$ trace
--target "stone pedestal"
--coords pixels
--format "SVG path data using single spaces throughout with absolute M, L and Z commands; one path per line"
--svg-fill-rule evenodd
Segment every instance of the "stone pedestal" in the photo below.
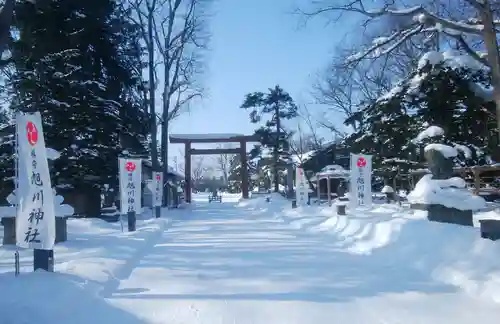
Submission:
M 16 245 L 16 217 L 3 217 L 1 221 L 4 229 L 3 245 Z M 56 217 L 55 238 L 55 243 L 58 243 L 67 241 L 67 216 L 62 217 Z
M 34 249 L 33 259 L 34 271 L 40 270 L 44 270 L 48 272 L 54 272 L 54 251 L 52 250 L 46 250 Z
M 481 237 L 487 239 L 494 241 L 499 240 L 500 240 L 500 220 L 488 219 L 484 219 L 486 220 L 479 220 L 480 224 Z
M 424 209 L 428 211 L 428 215 L 427 217 L 429 221 L 461 225 L 464 226 L 473 226 L 473 214 L 472 210 L 461 210 L 454 208 L 449 208 L 441 205 L 434 204 L 430 205 L 426 205 Z
M 129 232 L 133 232 L 136 231 L 136 213 L 134 212 L 129 212 L 128 214 L 127 212 L 128 230 Z
M 414 204 L 410 204 L 410 209 L 417 210 L 425 210 L 423 211 L 427 210 L 427 205 L 416 203 L 412 203 Z
M 389 203 L 396 200 L 396 194 L 393 192 L 387 192 L 385 193 L 386 197 L 386 202 Z
M 56 226 L 55 243 L 66 242 L 67 240 L 67 218 L 68 217 L 65 216 L 61 217 L 56 217 Z
M 15 217 L 3 217 L 1 220 L 1 225 L 2 223 L 4 229 L 3 238 L 3 245 L 15 245 L 16 243 L 16 232 Z

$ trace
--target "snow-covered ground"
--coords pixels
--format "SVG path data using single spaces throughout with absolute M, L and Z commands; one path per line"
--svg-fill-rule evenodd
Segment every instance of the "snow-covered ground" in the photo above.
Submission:
M 69 241 L 56 247 L 57 273 L 31 273 L 30 252 L 21 251 L 22 273 L 17 279 L 13 273 L 13 248 L 0 247 L 0 323 L 13 324 L 94 323 L 236 324 L 361 323 L 411 324 L 422 323 L 497 323 L 500 310 L 500 244 L 480 239 L 478 229 L 427 222 L 422 213 L 414 213 L 395 205 L 376 205 L 373 210 L 352 212 L 347 216 L 336 216 L 334 207 L 310 206 L 291 209 L 290 203 L 277 194 L 268 204 L 263 197 L 240 201 L 238 195 L 224 195 L 222 203 L 208 203 L 208 195 L 193 195 L 194 204 L 183 209 L 163 211 L 161 219 L 142 218 L 135 233 L 122 233 L 120 224 L 111 224 L 98 220 L 69 220 Z

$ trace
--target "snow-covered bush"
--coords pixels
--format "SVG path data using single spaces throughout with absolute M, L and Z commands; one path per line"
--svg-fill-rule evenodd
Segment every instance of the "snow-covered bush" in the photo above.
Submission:
M 455 165 L 462 165 L 466 164 L 466 161 L 473 158 L 473 152 L 467 145 L 455 143 L 454 141 L 448 140 L 443 129 L 439 126 L 431 125 L 419 133 L 411 142 L 424 148 L 424 153 L 431 151 L 431 150 L 438 151 L 446 158 L 452 160 Z

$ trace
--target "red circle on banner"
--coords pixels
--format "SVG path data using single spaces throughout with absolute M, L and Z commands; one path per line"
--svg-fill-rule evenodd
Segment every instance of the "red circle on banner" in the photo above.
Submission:
M 132 172 L 136 169 L 136 164 L 132 162 L 127 162 L 125 168 L 127 171 Z
M 365 167 L 367 163 L 365 158 L 361 157 L 359 158 L 358 158 L 357 162 L 357 166 L 360 168 Z
M 156 176 L 156 180 L 160 181 L 161 179 L 161 177 L 158 173 Z
M 31 146 L 35 146 L 38 141 L 38 131 L 36 125 L 32 122 L 28 122 L 26 125 L 27 138 L 28 142 Z

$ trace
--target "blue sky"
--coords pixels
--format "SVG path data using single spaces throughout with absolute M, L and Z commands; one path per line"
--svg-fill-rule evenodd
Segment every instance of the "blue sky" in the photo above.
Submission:
M 299 17 L 291 13 L 294 7 L 294 0 L 216 0 L 213 10 L 215 14 L 210 23 L 212 38 L 207 60 L 207 73 L 205 77 L 205 84 L 208 90 L 207 96 L 188 113 L 181 116 L 173 122 L 170 133 L 241 133 L 252 134 L 255 128 L 249 121 L 248 112 L 239 108 L 246 93 L 257 91 L 264 91 L 277 84 L 290 93 L 298 104 L 311 102 L 310 93 L 315 74 L 328 62 L 334 45 L 344 36 L 345 31 L 338 27 L 326 26 L 325 21 L 318 19 L 303 26 Z M 180 145 L 170 145 L 170 156 L 176 155 L 180 157 Z

